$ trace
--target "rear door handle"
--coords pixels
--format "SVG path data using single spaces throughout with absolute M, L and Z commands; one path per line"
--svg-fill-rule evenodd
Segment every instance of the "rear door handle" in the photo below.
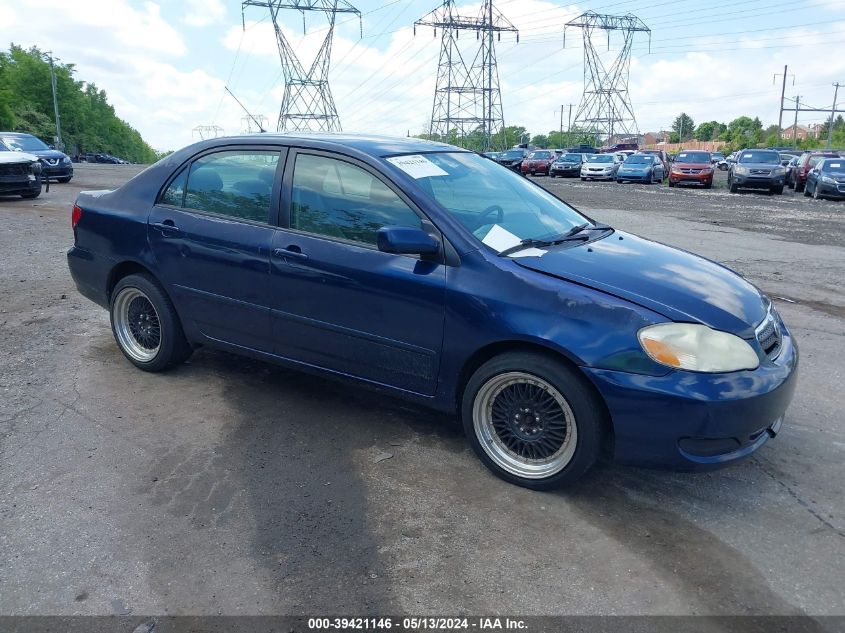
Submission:
M 277 248 L 273 250 L 273 255 L 278 258 L 286 258 L 302 260 L 307 260 L 309 256 L 299 250 L 299 247 L 293 246 L 286 248 Z
M 170 219 L 160 223 L 153 223 L 152 226 L 157 229 L 161 231 L 165 235 L 176 235 L 182 232 L 181 231 Z

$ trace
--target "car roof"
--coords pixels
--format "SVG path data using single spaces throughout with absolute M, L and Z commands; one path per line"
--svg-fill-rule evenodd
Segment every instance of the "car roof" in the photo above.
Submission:
M 18 132 L 14 132 L 0 131 L 0 136 L 6 136 L 29 137 L 34 136 L 34 135 L 27 133 Z
M 448 144 L 411 137 L 395 137 L 376 135 L 341 133 L 321 133 L 286 132 L 282 133 L 268 133 L 221 137 L 200 142 L 193 147 L 199 148 L 204 146 L 211 147 L 229 144 L 249 144 L 258 142 L 277 142 L 287 145 L 318 146 L 324 148 L 351 148 L 373 156 L 384 156 L 430 152 L 457 151 L 464 152 L 468 151 Z

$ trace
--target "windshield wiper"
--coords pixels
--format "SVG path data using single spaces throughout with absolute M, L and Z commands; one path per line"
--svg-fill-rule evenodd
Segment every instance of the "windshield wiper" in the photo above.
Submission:
M 498 256 L 503 257 L 525 249 L 534 247 L 539 248 L 550 246 L 577 239 L 588 239 L 587 235 L 581 235 L 582 232 L 589 230 L 607 230 L 611 228 L 610 226 L 601 224 L 592 225 L 588 223 L 585 223 L 574 226 L 565 233 L 555 237 L 546 239 L 542 239 L 528 238 L 523 240 L 518 244 L 508 248 L 498 253 Z

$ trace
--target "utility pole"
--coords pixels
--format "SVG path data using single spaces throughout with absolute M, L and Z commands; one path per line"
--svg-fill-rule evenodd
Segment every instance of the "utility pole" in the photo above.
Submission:
M 54 59 L 52 55 L 52 51 L 45 52 L 45 54 L 49 62 L 54 110 L 56 131 L 55 144 L 56 149 L 60 151 L 64 151 L 64 146 L 61 135 L 60 117 L 59 113 L 57 95 L 57 82 L 54 67 Z
M 572 112 L 573 104 L 569 104 L 568 126 L 567 127 L 567 139 L 568 145 L 571 145 L 571 130 L 572 116 Z
M 797 140 L 796 136 L 797 132 L 797 124 L 798 114 L 800 107 L 800 100 L 801 96 L 797 95 L 794 100 L 796 105 L 794 121 L 792 133 L 792 139 L 793 149 L 797 148 Z
M 792 84 L 794 87 L 795 81 L 795 74 L 790 75 L 787 73 L 788 67 L 786 64 L 782 76 L 782 90 L 780 99 L 779 120 L 778 126 L 779 130 L 778 133 L 780 138 L 782 138 L 783 131 L 782 124 L 782 119 L 784 108 L 783 106 L 784 102 L 786 81 L 788 76 L 792 76 Z M 775 81 L 779 74 L 775 74 L 773 77 L 773 84 Z
M 830 149 L 832 145 L 832 134 L 834 122 L 834 115 L 836 111 L 836 107 L 838 94 L 838 90 L 841 85 L 839 82 L 834 83 L 835 90 L 833 102 L 830 115 L 828 134 L 827 148 Z

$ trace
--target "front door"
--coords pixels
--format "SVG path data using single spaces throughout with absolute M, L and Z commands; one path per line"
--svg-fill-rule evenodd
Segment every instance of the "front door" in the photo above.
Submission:
M 268 298 L 270 252 L 278 209 L 279 173 L 282 154 L 278 149 L 245 149 L 208 153 L 195 160 L 177 176 L 163 193 L 149 216 L 148 235 L 159 273 L 178 309 L 186 329 L 213 340 L 267 352 L 272 352 Z
M 378 251 L 375 232 L 384 225 L 414 226 L 434 230 L 400 193 L 367 166 L 331 154 L 299 152 L 289 161 L 286 171 L 283 221 L 289 228 L 279 230 L 273 238 L 271 264 L 272 291 L 271 320 L 277 354 L 309 364 L 410 391 L 429 395 L 435 392 L 443 335 L 445 276 L 444 263 Z

